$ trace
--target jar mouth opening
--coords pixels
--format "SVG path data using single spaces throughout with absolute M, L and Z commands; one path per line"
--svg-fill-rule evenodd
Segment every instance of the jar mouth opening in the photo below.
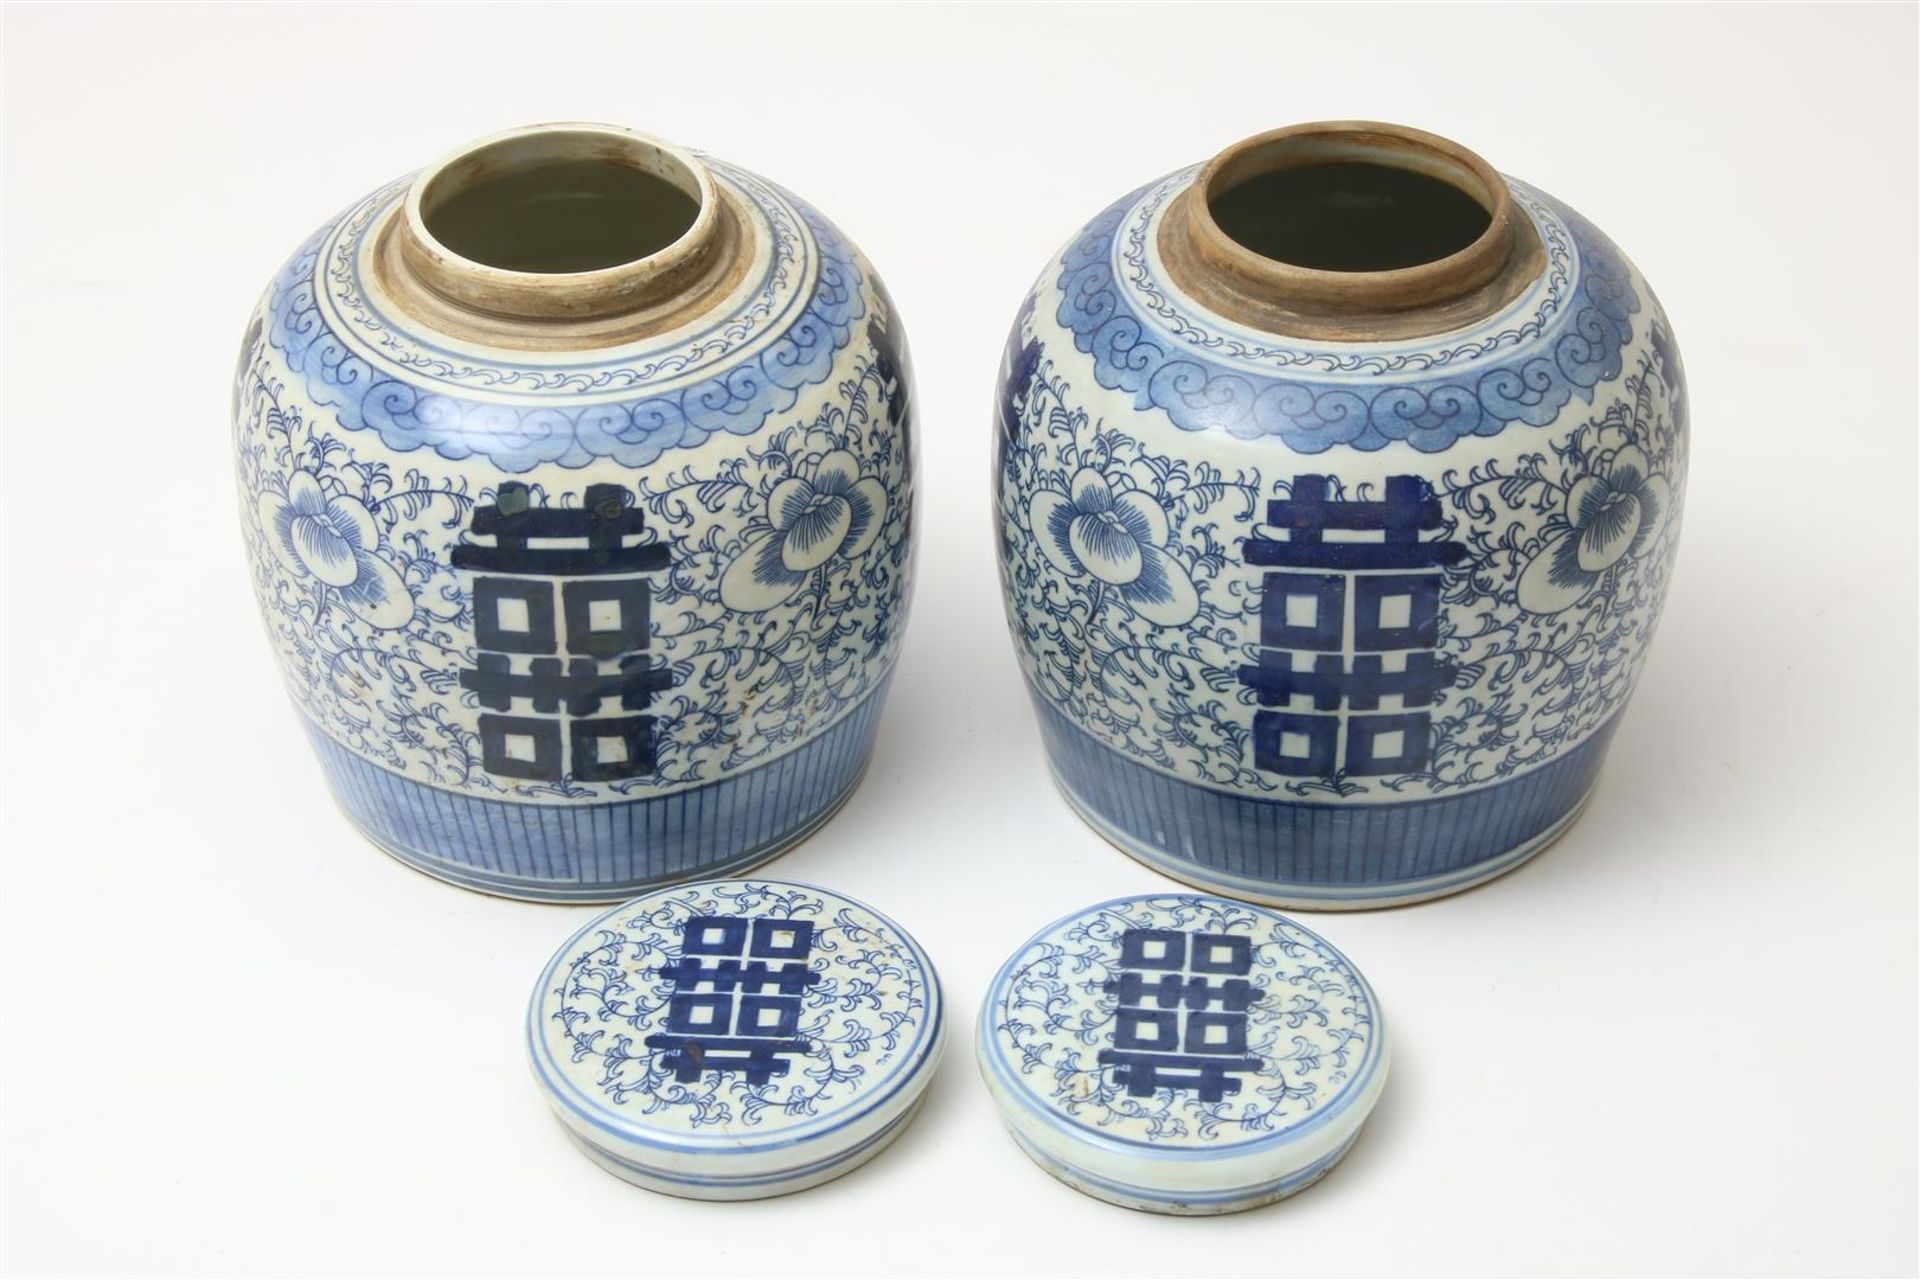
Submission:
M 1291 267 L 1353 274 L 1414 268 L 1445 259 L 1469 248 L 1489 232 L 1497 197 L 1471 168 L 1444 154 L 1417 147 L 1385 146 L 1364 136 L 1309 134 L 1280 139 L 1239 152 L 1213 176 L 1204 193 L 1208 212 L 1226 237 L 1252 253 Z
M 1447 138 L 1397 125 L 1362 120 L 1301 124 L 1257 135 L 1230 146 L 1207 164 L 1163 222 L 1160 250 L 1174 279 L 1205 305 L 1256 327 L 1297 336 L 1365 341 L 1441 332 L 1491 313 L 1512 300 L 1539 274 L 1544 258 L 1537 230 L 1515 203 L 1506 183 L 1483 158 Z
M 1339 277 L 1339 288 L 1367 288 L 1367 277 L 1467 266 L 1471 277 L 1496 266 L 1507 251 L 1514 211 L 1505 183 L 1480 156 L 1448 140 L 1416 130 L 1367 122 L 1329 122 L 1283 129 L 1244 140 L 1216 156 L 1200 177 L 1200 207 L 1215 231 L 1250 260 L 1271 265 L 1273 276 L 1294 277 L 1309 273 Z
M 408 196 L 408 214 L 415 233 L 453 262 L 477 271 L 522 276 L 580 277 L 644 266 L 690 238 L 713 204 L 713 189 L 703 167 L 689 155 L 654 139 L 605 125 L 534 126 L 478 141 L 420 175 Z
M 613 125 L 554 122 L 512 130 L 474 142 L 422 171 L 374 235 L 375 275 L 395 305 L 437 332 L 462 340 L 515 349 L 550 350 L 613 346 L 669 330 L 718 305 L 741 280 L 754 258 L 760 233 L 742 202 L 693 154 L 655 138 Z

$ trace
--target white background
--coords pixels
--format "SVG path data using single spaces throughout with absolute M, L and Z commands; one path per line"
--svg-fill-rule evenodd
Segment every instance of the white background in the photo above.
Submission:
M 728 1275 L 1901 1272 L 1916 1268 L 1915 13 L 1912 8 L 809 9 L 86 7 L 10 9 L 5 48 L 6 1015 L 4 1263 L 14 1272 Z M 1022 293 L 1067 236 L 1120 192 L 1275 124 L 1350 115 L 1401 121 L 1451 135 L 1605 227 L 1656 283 L 1685 351 L 1696 435 L 1679 570 L 1660 637 L 1589 814 L 1536 863 L 1475 893 L 1395 912 L 1304 916 L 1366 969 L 1394 1021 L 1394 1076 L 1363 1140 L 1327 1183 L 1276 1208 L 1219 1220 L 1167 1220 L 1100 1205 L 1050 1180 L 1006 1139 L 973 1066 L 971 1016 L 996 964 L 1037 926 L 1094 899 L 1167 886 L 1082 827 L 1052 790 L 999 610 L 988 502 L 990 393 L 1006 330 Z M 540 964 L 589 911 L 513 904 L 442 886 L 379 855 L 333 810 L 273 670 L 243 573 L 227 447 L 230 372 L 245 313 L 282 259 L 337 207 L 475 135 L 554 117 L 616 120 L 701 148 L 796 188 L 879 263 L 907 320 L 917 367 L 923 522 L 914 616 L 870 776 L 841 815 L 771 870 L 850 891 L 908 924 L 939 963 L 953 1002 L 950 1052 L 919 1121 L 873 1165 L 803 1196 L 731 1206 L 675 1201 L 625 1186 L 581 1160 L 545 1111 L 522 1060 L 520 1010 Z

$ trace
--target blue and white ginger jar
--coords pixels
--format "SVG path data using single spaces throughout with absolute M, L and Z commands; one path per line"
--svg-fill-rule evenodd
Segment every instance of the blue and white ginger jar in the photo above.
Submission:
M 1126 195 L 1085 226 L 1047 267 L 1021 309 L 1006 350 L 998 396 L 996 493 L 1005 606 L 1052 767 L 1067 798 L 1104 837 L 1170 876 L 1249 900 L 1314 907 L 1380 906 L 1454 892 L 1516 866 L 1563 832 L 1588 796 L 1645 659 L 1674 564 L 1688 451 L 1683 373 L 1669 325 L 1646 282 L 1607 238 L 1570 209 L 1441 138 L 1396 127 L 1348 122 L 1267 133 Z
M 273 281 L 246 332 L 233 396 L 235 457 L 252 580 L 286 683 L 336 798 L 359 829 L 406 863 L 458 884 L 527 899 L 598 900 L 759 862 L 804 836 L 845 800 L 865 766 L 900 642 L 909 591 L 913 494 L 909 364 L 900 320 L 874 269 L 826 219 L 787 191 L 752 174 L 620 128 L 554 124 L 494 136 L 356 202 L 303 245 Z

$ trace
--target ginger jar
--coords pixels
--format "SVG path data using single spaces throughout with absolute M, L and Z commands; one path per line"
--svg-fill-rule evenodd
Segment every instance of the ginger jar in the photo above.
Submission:
M 899 318 L 871 264 L 821 215 L 775 183 L 623 128 L 565 123 L 490 137 L 354 203 L 302 245 L 272 282 L 245 332 L 234 395 L 234 453 L 252 581 L 288 689 L 337 802 L 371 840 L 414 867 L 474 889 L 541 900 L 613 900 L 650 886 L 742 868 L 771 856 L 820 824 L 851 792 L 869 755 L 906 616 L 913 493 L 909 363 Z
M 1445 139 L 1398 126 L 1345 121 L 1275 130 L 1141 188 L 1101 212 L 1048 265 L 1017 315 L 998 390 L 996 501 L 1005 607 L 1052 768 L 1069 802 L 1111 842 L 1176 878 L 1243 899 L 1307 907 L 1359 907 L 1412 901 L 1462 889 L 1518 865 L 1562 833 L 1587 799 L 1646 656 L 1673 568 L 1687 455 L 1684 379 L 1671 330 L 1647 283 L 1609 240 L 1569 208 Z

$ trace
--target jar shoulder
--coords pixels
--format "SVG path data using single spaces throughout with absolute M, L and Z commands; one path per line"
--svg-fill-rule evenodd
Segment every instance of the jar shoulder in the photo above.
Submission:
M 1534 222 L 1548 253 L 1542 275 L 1511 304 L 1479 324 L 1425 338 L 1390 342 L 1312 341 L 1252 330 L 1210 312 L 1170 283 L 1155 248 L 1157 221 L 1193 173 L 1182 171 L 1127 195 L 1089 223 L 1048 263 L 1017 316 L 1001 368 L 1001 397 L 1020 394 L 1042 362 L 1074 375 L 1086 405 L 1140 431 L 1204 437 L 1223 454 L 1242 442 L 1268 453 L 1333 456 L 1390 451 L 1401 443 L 1424 455 L 1442 454 L 1461 442 L 1549 427 L 1631 373 L 1641 352 L 1653 352 L 1660 377 L 1683 398 L 1684 378 L 1671 325 L 1643 277 L 1605 235 L 1566 205 L 1520 182 L 1511 183 L 1519 206 Z
M 368 264 L 372 229 L 403 199 L 407 179 L 379 188 L 322 227 L 282 266 L 256 308 L 240 352 L 243 372 L 258 347 L 285 376 L 285 392 L 369 448 L 487 464 L 509 474 L 524 474 L 541 466 L 642 468 L 720 437 L 749 438 L 808 402 L 829 398 L 851 369 L 879 362 L 903 386 L 909 377 L 903 326 L 876 270 L 830 221 L 792 194 L 745 171 L 714 164 L 719 179 L 753 208 L 761 230 L 735 289 L 713 309 L 671 331 L 614 348 L 558 352 L 514 351 L 465 343 L 430 331 L 388 305 Z

